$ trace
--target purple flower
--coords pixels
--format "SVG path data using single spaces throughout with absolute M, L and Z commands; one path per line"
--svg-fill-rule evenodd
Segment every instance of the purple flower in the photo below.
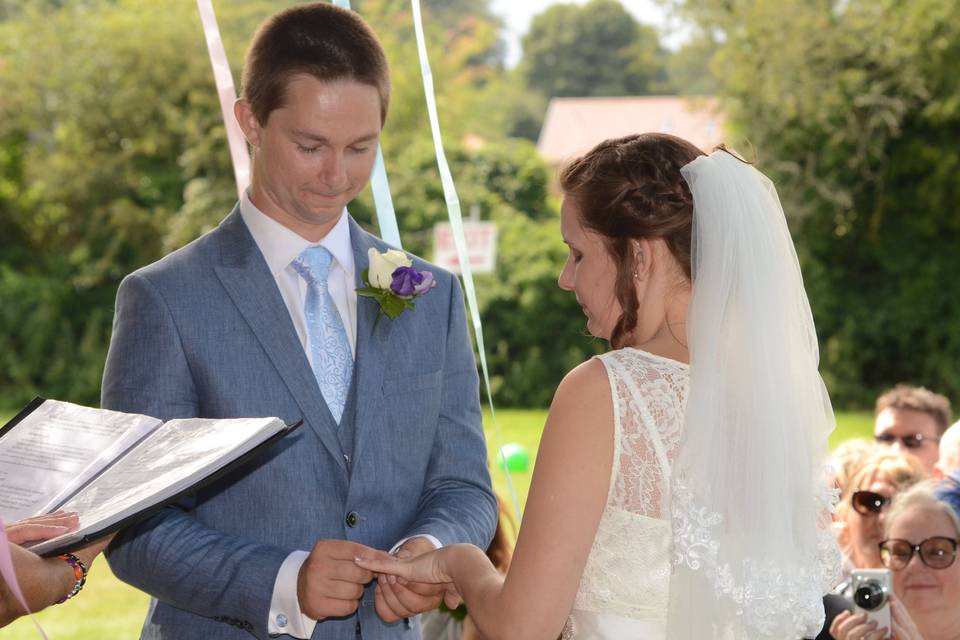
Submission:
M 421 296 L 431 289 L 436 286 L 436 282 L 432 273 L 428 271 L 422 271 L 420 273 L 422 277 L 422 281 L 414 287 L 414 296 Z
M 392 272 L 392 281 L 390 287 L 394 294 L 404 297 L 411 297 L 416 295 L 417 287 L 423 283 L 424 279 L 424 274 L 411 267 L 400 266 Z

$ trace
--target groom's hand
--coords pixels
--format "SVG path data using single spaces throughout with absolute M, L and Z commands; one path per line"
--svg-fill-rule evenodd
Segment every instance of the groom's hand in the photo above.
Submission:
M 357 566 L 353 558 L 370 554 L 387 556 L 384 552 L 375 550 L 364 545 L 344 540 L 320 540 L 313 548 L 301 567 L 298 576 L 298 595 L 301 611 L 313 619 L 320 620 L 329 617 L 337 617 L 348 616 L 355 612 L 363 593 L 363 587 L 373 579 L 373 573 Z
M 443 599 L 446 588 L 445 584 L 430 584 L 404 581 L 404 584 L 380 575 L 375 593 L 375 609 L 382 620 L 389 623 L 437 608 Z M 397 549 L 397 555 L 404 557 L 414 557 L 436 549 L 428 539 L 421 537 L 413 537 Z

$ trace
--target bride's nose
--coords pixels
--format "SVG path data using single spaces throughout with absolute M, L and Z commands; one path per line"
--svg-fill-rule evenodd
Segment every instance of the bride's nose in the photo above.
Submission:
M 566 260 L 558 278 L 558 287 L 567 291 L 572 291 L 574 287 L 573 268 L 572 259 L 568 256 L 567 260 Z

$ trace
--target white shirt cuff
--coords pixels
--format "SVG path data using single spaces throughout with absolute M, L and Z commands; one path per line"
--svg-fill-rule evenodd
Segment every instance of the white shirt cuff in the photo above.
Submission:
M 298 594 L 298 577 L 300 568 L 309 555 L 307 551 L 294 551 L 285 560 L 281 566 L 274 584 L 268 623 L 268 633 L 272 635 L 287 634 L 299 639 L 306 640 L 310 638 L 316 625 L 317 621 L 302 613 L 300 608 Z
M 391 548 L 389 552 L 391 555 L 395 554 L 402 545 L 409 540 L 419 537 L 424 538 L 431 542 L 435 549 L 440 549 L 443 545 L 437 538 L 429 534 L 418 534 L 416 535 L 407 537 L 402 539 Z

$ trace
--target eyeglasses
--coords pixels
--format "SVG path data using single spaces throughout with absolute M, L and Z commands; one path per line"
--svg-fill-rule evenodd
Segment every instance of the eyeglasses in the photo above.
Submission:
M 921 447 L 927 442 L 939 443 L 940 439 L 932 437 L 927 437 L 919 433 L 909 435 L 899 436 L 891 434 L 880 434 L 875 436 L 875 441 L 881 444 L 890 445 L 899 440 L 906 449 L 916 449 Z
M 851 503 L 855 511 L 863 516 L 879 514 L 885 506 L 891 502 L 891 498 L 887 497 L 875 492 L 863 490 L 857 490 L 851 496 Z
M 939 570 L 946 569 L 954 563 L 957 552 L 958 540 L 945 537 L 931 537 L 917 544 L 901 539 L 888 539 L 879 543 L 881 560 L 886 567 L 894 571 L 898 571 L 907 567 L 913 557 L 914 551 L 918 553 L 921 560 L 928 568 Z

